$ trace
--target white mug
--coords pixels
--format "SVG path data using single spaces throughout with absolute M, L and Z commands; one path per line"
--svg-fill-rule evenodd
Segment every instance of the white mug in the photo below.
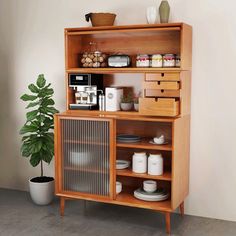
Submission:
M 157 8 L 154 6 L 149 6 L 151 7 L 147 7 L 146 14 L 147 20 L 149 24 L 154 24 L 156 23 L 157 15 Z

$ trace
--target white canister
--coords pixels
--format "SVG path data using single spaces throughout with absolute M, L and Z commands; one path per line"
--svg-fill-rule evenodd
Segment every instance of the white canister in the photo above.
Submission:
M 132 168 L 133 172 L 138 173 L 146 173 L 147 171 L 147 156 L 145 152 L 141 152 L 139 153 L 134 153 L 134 154 L 132 158 Z
M 153 175 L 162 175 L 163 173 L 163 158 L 161 154 L 150 154 L 148 158 L 148 174 Z

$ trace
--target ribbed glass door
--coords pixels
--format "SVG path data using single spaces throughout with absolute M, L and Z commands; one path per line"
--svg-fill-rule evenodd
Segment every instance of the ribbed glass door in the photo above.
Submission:
M 105 196 L 109 196 L 110 176 L 110 121 L 106 121 L 97 119 L 79 119 L 61 119 L 60 121 L 62 153 L 62 187 L 63 191 L 76 192 Z

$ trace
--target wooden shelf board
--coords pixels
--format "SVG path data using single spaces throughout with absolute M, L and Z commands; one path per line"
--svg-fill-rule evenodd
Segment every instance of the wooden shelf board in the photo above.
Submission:
M 65 28 L 65 31 L 69 33 L 71 32 L 84 31 L 94 31 L 107 30 L 111 30 L 128 29 L 138 29 L 143 28 L 147 29 L 158 28 L 177 27 L 182 27 L 183 25 L 187 25 L 187 24 L 179 22 L 175 22 L 177 23 L 170 23 L 152 24 L 145 24 L 131 25 L 127 25 L 109 26 L 89 27 L 70 28 Z
M 133 195 L 133 191 L 131 192 L 132 191 L 125 192 L 127 191 L 122 191 L 121 193 L 117 195 L 115 201 L 117 204 L 134 207 L 150 209 L 154 210 L 165 211 L 172 211 L 171 206 L 171 200 L 162 201 L 158 202 L 151 202 L 140 200 L 134 197 Z
M 163 122 L 169 122 L 171 123 L 180 117 L 173 117 L 175 118 L 170 117 L 166 117 L 148 116 L 143 116 L 139 115 L 139 113 L 135 111 L 115 111 L 113 112 L 105 111 L 91 110 L 93 111 L 83 110 L 66 110 L 68 111 L 56 114 L 56 116 L 67 116 L 69 115 L 73 117 L 79 117 L 83 116 L 90 117 L 112 118 L 114 118 L 120 120 L 139 120 L 144 121 Z
M 182 71 L 181 68 L 173 67 L 175 68 L 132 68 L 128 67 L 130 68 L 70 68 L 65 71 L 68 73 L 92 73 L 103 74 L 122 73 L 146 73 L 163 72 L 180 72 Z
M 148 209 L 166 212 L 172 212 L 173 210 L 171 207 L 171 201 L 170 199 L 165 201 L 156 202 L 152 202 L 144 201 L 137 199 L 134 197 L 132 192 L 122 192 L 116 196 L 116 199 L 111 199 L 106 197 L 98 196 L 94 196 L 86 194 L 83 194 L 75 192 L 67 192 L 63 193 L 57 192 L 56 195 L 58 196 L 65 197 L 69 199 L 80 199 L 98 202 L 109 203 L 119 205 Z
M 132 170 L 130 169 L 125 169 L 123 170 L 116 170 L 116 175 L 121 176 L 133 177 L 138 178 L 151 179 L 160 180 L 171 181 L 171 173 L 170 171 L 166 171 L 163 175 L 157 176 L 146 174 L 140 174 L 132 172 Z
M 116 146 L 118 147 L 131 148 L 145 149 L 152 150 L 156 150 L 171 151 L 172 149 L 172 145 L 170 144 L 162 145 L 158 145 L 150 144 L 148 140 L 142 140 L 141 142 L 131 143 L 127 143 L 117 142 Z

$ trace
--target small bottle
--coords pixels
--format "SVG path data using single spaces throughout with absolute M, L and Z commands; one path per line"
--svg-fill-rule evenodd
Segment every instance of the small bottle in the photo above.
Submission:
M 101 111 L 105 111 L 105 95 L 104 94 L 100 94 L 99 97 L 99 110 Z

